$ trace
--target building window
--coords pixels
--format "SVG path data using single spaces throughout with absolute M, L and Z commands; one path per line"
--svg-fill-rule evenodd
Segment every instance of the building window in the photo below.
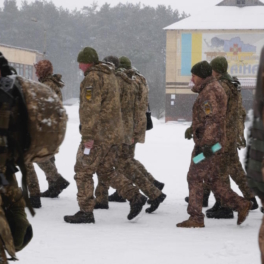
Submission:
M 33 79 L 33 66 L 29 65 L 20 64 L 16 63 L 9 63 L 10 65 L 11 66 L 15 68 L 17 72 L 17 74 L 28 79 Z
M 245 5 L 245 0 L 237 0 L 237 4 L 240 5 Z

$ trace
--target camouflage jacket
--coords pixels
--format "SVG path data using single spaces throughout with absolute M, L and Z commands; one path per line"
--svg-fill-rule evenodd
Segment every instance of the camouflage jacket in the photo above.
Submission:
M 135 143 L 144 143 L 145 141 L 145 136 L 147 123 L 146 114 L 148 107 L 148 92 L 149 90 L 147 82 L 145 78 L 141 74 L 136 71 L 135 72 L 135 78 L 139 88 L 138 92 L 137 101 L 138 99 L 137 107 L 135 115 L 137 116 L 137 125 L 135 128 L 134 135 Z
M 114 68 L 103 63 L 100 63 L 88 69 L 85 73 L 85 77 L 80 86 L 80 103 L 79 112 L 81 127 L 82 140 L 85 141 L 94 140 L 94 145 L 113 145 L 123 143 L 123 129 L 120 102 L 120 94 L 117 79 L 114 72 Z
M 138 91 L 138 85 L 135 80 L 132 79 L 134 75 L 130 75 L 128 71 L 124 71 L 118 70 L 116 73 L 117 78 L 120 90 L 120 97 L 122 117 L 123 122 L 124 134 L 124 139 L 123 143 L 129 145 L 133 144 L 132 140 L 134 137 L 134 129 L 137 125 L 138 122 L 136 114 L 135 115 L 138 103 L 137 97 Z
M 62 101 L 63 101 L 61 89 L 64 87 L 64 84 L 62 80 L 61 79 L 62 76 L 60 74 L 57 74 L 43 78 L 40 78 L 39 81 L 44 84 L 51 88 L 57 95 L 60 99 Z
M 234 153 L 236 153 L 237 147 L 237 141 L 238 125 L 237 127 L 238 121 L 238 91 L 236 87 L 228 80 L 220 77 L 219 82 L 223 88 L 226 94 L 227 98 L 227 102 L 226 123 L 226 141 L 225 152 Z
M 244 107 L 243 108 L 242 97 L 240 90 L 238 93 L 238 121 L 237 138 L 237 147 L 242 148 L 246 147 L 246 141 L 244 136 L 244 132 L 246 116 L 246 111 Z
M 210 146 L 219 143 L 222 145 L 222 152 L 225 146 L 226 134 L 225 120 L 226 118 L 227 98 L 223 89 L 219 83 L 214 77 L 209 77 L 204 79 L 201 85 L 192 87 L 192 91 L 199 94 L 193 106 L 192 129 L 193 127 L 193 138 L 196 145 L 200 147 L 206 145 Z

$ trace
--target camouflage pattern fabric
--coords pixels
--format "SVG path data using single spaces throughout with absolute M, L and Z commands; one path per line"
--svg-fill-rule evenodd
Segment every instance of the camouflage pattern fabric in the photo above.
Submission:
M 241 92 L 239 92 L 238 95 L 238 123 L 237 128 L 238 126 L 237 133 L 238 131 L 237 140 L 237 146 L 239 149 L 247 147 L 246 146 L 246 141 L 244 135 L 245 124 L 246 116 L 246 111 L 244 107 L 243 108 Z
M 226 122 L 226 135 L 225 152 L 230 154 L 238 152 L 237 151 L 237 139 L 238 129 L 237 125 L 238 121 L 238 91 L 236 87 L 229 81 L 220 77 L 218 80 L 220 84 L 223 88 L 227 97 L 227 101 Z
M 56 75 L 51 75 L 47 77 L 43 78 L 40 78 L 39 81 L 44 84 L 51 88 L 57 95 L 61 101 L 62 103 L 63 99 L 61 90 L 64 86 L 64 84 L 62 80 L 61 81 L 62 75 L 58 74 L 54 74 Z
M 252 193 L 247 182 L 246 175 L 240 162 L 237 149 L 237 141 L 239 132 L 238 130 L 239 128 L 237 124 L 242 122 L 239 119 L 239 115 L 241 108 L 239 111 L 239 96 L 241 100 L 241 95 L 235 86 L 231 82 L 226 79 L 220 77 L 219 82 L 223 88 L 226 94 L 227 98 L 226 128 L 226 143 L 221 165 L 222 172 L 221 176 L 224 183 L 230 186 L 230 182 L 229 177 L 230 176 L 238 186 L 241 191 L 243 195 L 246 199 L 250 199 L 254 197 L 253 191 Z M 206 184 L 204 186 L 204 191 L 205 195 L 211 192 Z M 243 135 L 244 133 L 244 122 L 243 124 Z
M 81 84 L 80 91 L 80 105 L 79 112 L 81 127 L 82 125 L 81 132 L 83 142 L 93 140 L 95 145 L 107 145 L 109 146 L 119 144 L 123 141 L 123 129 L 120 106 L 120 96 L 119 89 L 116 77 L 115 78 L 114 68 L 106 64 L 100 63 L 88 69 L 85 73 L 85 77 Z
M 129 180 L 115 170 L 118 146 L 122 142 L 124 137 L 120 102 L 120 92 L 117 80 L 114 71 L 114 67 L 108 64 L 100 63 L 88 69 L 85 73 L 85 77 L 80 86 L 80 104 L 79 113 L 80 117 L 82 141 L 79 147 L 75 167 L 75 178 L 78 190 L 77 198 L 81 211 L 88 212 L 93 211 L 95 201 L 93 196 L 94 186 L 92 175 L 97 172 L 98 177 L 102 179 L 102 182 L 109 182 L 109 185 L 118 191 L 122 197 L 131 201 L 132 199 L 139 191 Z M 94 139 L 94 144 L 89 155 L 84 155 L 84 142 Z M 104 193 L 105 187 L 102 191 L 99 186 L 95 192 L 100 196 Z
M 241 209 L 247 205 L 247 200 L 237 195 L 228 185 L 224 183 L 221 177 L 221 168 L 218 164 L 221 159 L 223 154 L 216 154 L 211 157 L 195 165 L 192 160 L 191 163 L 188 174 L 187 179 L 189 187 L 189 202 L 188 206 L 187 211 L 190 216 L 190 219 L 200 223 L 204 223 L 204 214 L 202 213 L 203 191 L 203 182 L 212 190 L 215 195 L 216 199 L 220 201 L 220 203 L 225 205 L 233 210 L 237 211 Z M 197 155 L 197 145 L 192 154 L 192 158 Z
M 67 115 L 61 101 L 49 87 L 40 83 L 25 79 L 21 77 L 16 77 L 16 80 L 21 87 L 28 113 L 28 132 L 30 135 L 31 145 L 25 153 L 24 156 L 25 163 L 38 162 L 44 161 L 53 156 L 57 153 L 62 142 L 63 142 L 66 130 L 67 120 Z
M 133 161 L 134 157 L 135 148 L 135 144 L 129 145 L 123 144 L 119 151 L 118 168 L 118 172 L 122 173 L 132 182 L 148 197 L 152 200 L 156 199 L 158 197 L 162 194 L 160 190 L 153 185 L 148 179 L 138 168 Z
M 25 202 L 23 196 L 22 190 L 18 186 L 17 181 L 15 175 L 11 175 L 7 177 L 9 185 L 4 188 L 1 192 L 2 204 L 4 207 L 4 212 L 7 219 L 12 234 L 12 238 L 8 237 L 7 241 L 4 240 L 4 244 L 10 245 L 13 243 L 15 247 L 16 252 L 22 249 L 31 239 L 33 235 L 32 232 L 32 228 L 27 219 L 25 211 Z M 12 256 L 13 252 L 11 246 L 11 253 L 7 247 L 8 253 Z M 25 244 L 25 239 L 27 241 Z
M 56 182 L 61 175 L 59 174 L 54 161 L 53 162 L 53 158 L 50 159 L 43 162 L 38 162 L 37 164 L 44 172 L 49 185 L 50 186 Z M 40 193 L 39 183 L 38 180 L 34 167 L 32 163 L 26 164 L 27 170 L 28 187 L 31 196 L 38 196 Z
M 147 123 L 146 114 L 148 107 L 148 92 L 149 90 L 147 82 L 145 78 L 140 74 L 136 71 L 135 72 L 135 79 L 139 86 L 139 90 L 137 98 L 138 102 L 137 103 L 137 108 L 135 114 L 137 117 L 138 122 L 135 127 L 134 132 L 134 137 L 135 143 L 144 143 L 145 141 L 145 136 Z
M 193 122 L 192 120 L 193 136 L 194 142 L 196 146 L 202 147 L 206 145 L 211 146 L 216 143 L 220 143 L 223 149 L 219 152 L 224 152 L 226 141 L 226 112 L 227 98 L 223 89 L 214 77 L 208 77 L 198 86 L 193 86 L 192 91 L 199 94 L 193 106 Z
M 41 77 L 39 78 L 44 78 L 53 74 L 53 68 L 52 63 L 48 60 L 42 60 L 40 61 L 36 64 L 33 66 L 35 67 L 37 76 Z
M 78 203 L 81 211 L 86 212 L 92 212 L 94 207 L 95 201 L 93 194 L 94 190 L 93 174 L 97 173 L 104 183 L 104 178 L 109 184 L 112 188 L 117 189 L 118 193 L 124 198 L 131 201 L 134 196 L 139 193 L 139 190 L 125 177 L 117 172 L 114 168 L 116 162 L 118 146 L 114 145 L 110 146 L 102 146 L 104 145 L 96 146 L 95 144 L 91 150 L 89 155 L 84 155 L 84 145 L 81 143 L 78 150 L 76 163 L 75 166 L 75 174 L 74 178 L 76 181 L 78 191 L 77 196 Z M 97 189 L 97 194 L 100 198 L 104 196 L 100 193 L 101 189 Z
M 226 138 L 225 140 L 226 134 L 225 126 L 226 120 L 227 97 L 221 85 L 212 77 L 208 77 L 198 86 L 194 86 L 192 90 L 199 94 L 193 106 L 193 120 L 192 124 L 195 146 L 192 154 L 192 158 L 202 152 L 201 148 L 205 145 L 211 146 L 218 142 L 221 144 L 223 150 L 197 164 L 191 163 L 187 177 L 189 188 L 189 203 L 187 211 L 190 215 L 190 219 L 203 224 L 204 218 L 202 211 L 203 191 L 203 184 L 205 183 L 214 193 L 217 200 L 234 210 L 240 209 L 247 204 L 247 201 L 233 192 L 230 188 L 223 180 L 222 175 L 226 173 L 226 166 L 221 166 L 223 163 L 223 151 L 225 150 Z
M 136 119 L 135 111 L 137 108 L 136 103 L 139 101 L 136 98 L 138 91 L 139 88 L 137 84 L 133 79 L 128 77 L 126 73 L 121 71 L 117 71 L 116 74 L 120 91 L 120 96 L 121 108 L 122 118 L 124 133 L 124 138 L 123 143 L 128 145 L 132 144 L 132 141 L 134 137 L 134 127 L 138 122 Z
M 26 163 L 27 177 L 28 189 L 30 196 L 39 196 L 40 194 L 40 190 L 38 178 L 35 170 L 34 167 L 33 163 L 28 163 L 27 165 Z
M 6 249 L 10 256 L 15 257 L 15 248 L 14 244 L 13 239 L 9 225 L 5 216 L 5 211 L 4 213 L 3 206 L 2 197 L 0 194 L 0 235 L 1 241 L 0 246 L 0 252 L 1 250 L 3 255 L 4 253 L 4 248 L 1 248 L 1 246 L 3 246 L 4 244 L 5 249 Z M 0 253 L 1 255 L 1 251 Z M 3 242 L 3 245 L 2 244 Z

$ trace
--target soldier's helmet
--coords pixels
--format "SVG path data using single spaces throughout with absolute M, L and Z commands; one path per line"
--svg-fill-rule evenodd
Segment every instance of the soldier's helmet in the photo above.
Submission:
M 225 74 L 227 71 L 228 67 L 228 63 L 225 57 L 221 56 L 219 56 L 215 58 L 211 61 L 210 65 L 211 65 L 213 70 L 218 73 L 221 74 Z
M 94 49 L 90 47 L 86 47 L 81 51 L 80 51 L 77 58 L 77 62 L 80 63 L 90 64 L 92 63 L 97 64 L 99 61 L 98 55 L 95 49 Z
M 43 60 L 39 61 L 36 65 L 35 63 L 34 66 L 36 70 L 36 75 L 40 78 L 44 78 L 49 76 L 53 74 L 53 68 L 52 63 L 48 60 Z
M 126 57 L 123 56 L 119 58 L 120 67 L 119 65 L 119 67 L 127 69 L 131 69 L 132 68 L 130 59 Z

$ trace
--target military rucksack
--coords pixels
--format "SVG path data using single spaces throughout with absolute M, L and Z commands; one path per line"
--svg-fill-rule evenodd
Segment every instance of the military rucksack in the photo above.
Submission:
M 31 81 L 18 76 L 10 76 L 0 79 L 0 89 L 3 89 L 14 97 L 15 103 L 13 110 L 12 121 L 10 125 L 10 131 L 13 136 L 14 145 L 18 144 L 18 147 L 22 150 L 25 163 L 32 162 L 39 162 L 48 159 L 58 152 L 58 150 L 64 138 L 66 130 L 67 116 L 65 109 L 63 107 L 61 102 L 54 92 L 48 87 L 38 82 Z

